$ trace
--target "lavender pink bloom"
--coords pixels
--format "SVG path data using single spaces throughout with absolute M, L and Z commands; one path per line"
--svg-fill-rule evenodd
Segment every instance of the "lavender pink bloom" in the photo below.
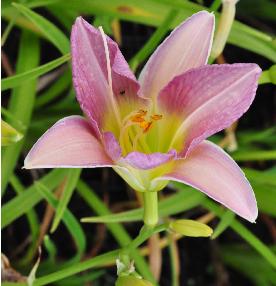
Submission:
M 137 80 L 128 65 L 115 42 L 104 34 L 102 30 L 93 27 L 80 17 L 76 21 L 72 29 L 71 40 L 73 79 L 78 101 L 86 117 L 70 116 L 59 121 L 42 136 L 32 148 L 25 160 L 25 168 L 82 168 L 111 167 L 136 190 L 141 192 L 158 191 L 165 187 L 170 180 L 182 182 L 198 189 L 249 221 L 254 222 L 257 216 L 257 206 L 252 188 L 239 167 L 230 156 L 219 147 L 205 139 L 229 126 L 246 112 L 254 99 L 261 70 L 256 64 L 206 65 L 212 44 L 214 27 L 214 15 L 203 11 L 194 15 L 178 26 L 156 50 L 148 61 Z

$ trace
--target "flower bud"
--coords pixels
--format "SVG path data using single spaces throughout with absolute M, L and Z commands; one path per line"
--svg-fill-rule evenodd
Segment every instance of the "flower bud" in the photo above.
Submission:
M 1 130 L 2 128 L 1 137 L 1 145 L 3 146 L 7 146 L 14 143 L 18 142 L 24 136 L 21 134 L 15 129 L 7 123 L 5 121 L 1 120 Z
M 213 231 L 208 225 L 198 222 L 199 221 L 180 219 L 182 220 L 176 220 L 170 223 L 170 229 L 176 232 L 186 236 L 193 237 L 210 237 L 213 232 Z
M 233 22 L 235 18 L 236 8 L 236 4 L 239 0 L 223 0 L 222 2 L 223 6 L 222 11 L 218 25 L 217 30 L 215 35 L 211 53 L 211 57 L 213 58 L 217 58 L 223 51 L 230 33 Z
M 145 280 L 134 276 L 121 276 L 120 278 L 119 276 L 116 282 L 115 286 L 153 286 L 153 284 L 148 281 Z

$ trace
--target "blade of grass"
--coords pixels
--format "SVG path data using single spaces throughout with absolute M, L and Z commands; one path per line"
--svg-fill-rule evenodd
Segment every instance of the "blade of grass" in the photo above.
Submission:
M 262 73 L 259 79 L 259 84 L 271 83 L 275 85 L 276 85 L 276 65 L 272 65 L 268 70 L 262 72 Z
M 35 92 L 37 81 L 33 79 L 27 82 L 22 86 L 14 89 L 12 93 L 11 98 L 8 109 L 11 114 L 13 114 L 14 118 L 19 121 L 25 126 L 28 127 L 31 119 L 35 98 Z M 20 45 L 19 53 L 17 61 L 16 72 L 21 74 L 27 70 L 35 68 L 39 62 L 39 43 L 37 37 L 27 31 L 23 31 L 21 38 Z M 10 177 L 16 165 L 22 148 L 24 143 L 24 137 L 21 141 L 3 150 L 2 155 L 2 174 L 1 186 L 2 194 L 4 193 Z
M 119 253 L 120 250 L 113 250 L 115 251 L 108 252 L 102 255 L 93 258 L 82 262 L 76 263 L 64 269 L 55 272 L 45 276 L 37 278 L 34 282 L 33 286 L 37 286 L 48 285 L 54 282 L 73 275 L 75 274 L 89 269 L 101 267 L 108 263 L 112 262 L 118 257 Z
M 132 70 L 136 71 L 137 67 L 150 55 L 168 32 L 171 24 L 175 18 L 177 14 L 177 11 L 173 9 L 173 10 L 169 11 L 167 16 L 166 16 L 164 20 L 150 38 L 139 52 L 131 59 L 129 63 Z
M 19 131 L 24 133 L 25 129 L 26 131 L 26 126 L 24 126 L 22 122 L 15 118 L 15 116 L 9 111 L 3 107 L 1 107 L 1 114 L 3 119 L 3 114 L 5 118 L 7 118 L 10 123 L 16 127 Z
M 2 220 L 1 227 L 3 228 L 7 226 L 11 223 L 18 218 L 23 215 L 31 209 L 39 202 L 42 200 L 41 194 L 37 192 L 34 185 L 29 186 L 23 193 L 17 196 L 2 206 L 2 215 L 1 222 Z M 49 173 L 38 181 L 46 185 L 51 190 L 57 187 L 62 180 L 66 174 L 66 169 L 55 169 Z
M 212 11 L 217 11 L 219 8 L 221 4 L 221 0 L 214 0 L 211 5 L 209 9 Z
M 27 71 L 21 72 L 18 71 L 16 75 L 6 78 L 1 80 L 1 90 L 3 91 L 12 88 L 16 87 L 21 84 L 36 78 L 50 71 L 66 62 L 70 59 L 70 54 L 66 54 L 66 55 L 60 57 L 43 65 L 39 66 L 35 68 L 29 68 Z
M 110 214 L 109 209 L 105 205 L 97 196 L 90 187 L 81 180 L 77 183 L 77 191 L 87 204 L 99 215 L 103 215 Z M 131 238 L 121 224 L 116 223 L 114 224 L 107 224 L 107 227 L 122 248 L 131 242 Z M 147 264 L 144 259 L 137 250 L 134 250 L 132 254 L 136 266 L 142 276 L 151 281 L 154 282 L 154 278 Z
M 61 196 L 57 206 L 55 215 L 50 232 L 53 233 L 57 228 L 61 220 L 74 191 L 77 183 L 80 177 L 80 176 L 82 169 L 69 169 L 67 179 L 64 190 Z
M 62 222 L 63 221 L 74 240 L 77 246 L 77 253 L 75 257 L 74 258 L 74 262 L 80 259 L 86 248 L 86 239 L 83 230 L 78 221 L 70 211 L 65 206 L 63 211 L 63 215 L 61 218 Z M 59 205 L 59 202 L 45 185 L 39 182 L 35 182 L 35 184 L 34 185 L 36 189 L 40 194 L 51 206 L 57 210 Z M 69 172 L 68 175 L 68 179 L 69 181 L 70 177 L 71 172 Z M 69 264 L 67 260 L 68 265 L 73 264 L 71 260 Z
M 4 46 L 7 39 L 11 31 L 14 26 L 17 16 L 18 18 L 18 13 L 16 13 L 12 16 L 14 17 L 9 21 L 8 25 L 4 31 L 1 38 L 1 44 L 2 48 Z
M 232 211 L 228 210 L 227 209 L 221 218 L 221 219 L 219 223 L 215 229 L 211 237 L 211 239 L 215 239 L 220 235 L 230 226 L 232 222 L 235 217 L 235 215 Z
M 252 150 L 252 151 L 245 150 L 243 151 L 238 151 L 231 154 L 234 160 L 239 161 L 259 161 L 276 160 L 276 150 Z
M 191 209 L 196 206 L 200 204 L 204 198 L 202 194 L 191 189 L 192 188 L 186 187 L 185 191 L 179 192 L 159 202 L 159 213 L 160 217 L 164 217 L 182 212 Z M 85 222 L 90 222 L 97 223 L 95 222 L 106 223 L 126 222 L 141 221 L 143 218 L 143 209 L 141 208 L 136 209 L 120 213 L 88 218 L 84 218 L 80 221 Z
M 55 3 L 51 3 L 51 8 L 59 11 L 66 10 L 66 13 L 72 12 L 76 17 L 80 14 L 105 15 L 109 15 L 110 17 L 139 23 L 158 27 L 164 20 L 167 14 L 168 10 L 175 9 L 180 11 L 179 15 L 172 24 L 170 28 L 173 28 L 186 18 L 199 11 L 204 10 L 208 10 L 208 8 L 189 1 L 169 0 L 141 0 L 137 1 L 129 0 L 107 0 L 98 2 L 87 0 L 80 1 L 58 1 Z M 235 20 L 228 41 L 232 44 L 237 46 L 254 52 L 272 60 L 274 63 L 276 60 L 276 53 L 275 44 L 271 36 L 257 30 Z M 14 12 L 6 9 L 2 12 L 5 19 L 10 19 Z M 30 24 L 17 22 L 17 24 L 34 29 Z M 220 13 L 216 13 L 217 21 Z M 43 3 L 44 7 L 47 4 Z
M 55 264 L 56 257 L 57 253 L 57 248 L 55 244 L 50 238 L 48 235 L 45 235 L 44 240 L 43 238 L 43 243 L 48 253 L 48 257 L 47 259 L 51 264 Z
M 59 49 L 61 53 L 65 54 L 69 53 L 70 49 L 70 44 L 68 38 L 52 23 L 40 15 L 21 4 L 15 3 L 11 4 L 18 9 L 22 14 L 30 20 L 33 24 L 39 28 L 42 33 L 53 45 Z
M 106 271 L 98 270 L 79 276 L 81 275 L 77 275 L 70 277 L 69 277 L 63 280 L 59 280 L 56 284 L 62 286 L 66 285 L 67 286 L 76 286 L 85 285 L 93 283 L 94 285 L 93 281 L 97 279 L 105 274 L 105 272 Z M 96 285 L 96 282 L 95 283 Z
M 30 233 L 32 240 L 27 252 L 17 265 L 25 265 L 29 264 L 32 260 L 37 251 L 36 246 L 37 246 L 36 242 L 39 234 L 39 221 L 36 213 L 34 209 L 30 209 L 30 210 L 26 212 L 26 215 L 30 229 Z M 18 195 L 23 194 L 25 190 L 24 186 L 22 184 L 18 178 L 14 175 L 13 175 L 10 180 L 11 185 L 17 194 Z
M 246 241 L 265 259 L 275 268 L 276 268 L 276 255 L 260 240 L 251 232 L 248 229 L 235 219 L 231 223 L 230 227 Z M 205 200 L 202 205 L 207 208 L 209 210 L 215 213 L 218 217 L 222 217 L 224 213 L 224 210 L 223 210 L 215 203 L 209 200 Z
M 249 180 L 262 186 L 266 185 L 269 186 L 274 187 L 275 192 L 276 194 L 276 173 L 273 168 L 269 169 L 265 171 L 259 171 L 254 169 L 248 168 L 242 168 L 246 176 Z
M 247 248 L 243 245 L 226 245 L 221 248 L 221 256 L 225 263 L 233 268 L 237 271 L 244 274 L 246 276 L 257 286 L 265 285 L 269 286 L 276 285 L 276 273 L 272 266 L 261 258 L 254 250 Z M 270 249 L 275 253 L 275 247 Z M 252 269 L 258 269 L 258 271 L 252 271 Z M 259 280 L 263 280 L 264 284 Z
M 179 265 L 179 254 L 177 244 L 178 243 L 171 238 L 173 237 L 169 237 L 170 242 L 169 245 L 170 263 L 172 281 L 171 285 L 174 286 L 179 286 Z M 168 236 L 172 236 L 171 232 L 170 234 L 169 232 Z
M 66 70 L 63 75 L 58 78 L 47 90 L 38 97 L 35 103 L 35 108 L 39 108 L 46 105 L 57 97 L 65 90 L 71 85 L 71 72 L 68 70 Z
M 154 26 L 159 26 L 164 20 L 167 14 L 168 10 L 175 9 L 179 11 L 179 15 L 172 24 L 171 28 L 175 27 L 182 21 L 193 14 L 202 10 L 209 10 L 205 7 L 188 1 L 170 0 L 141 0 L 137 1 L 127 0 L 108 0 L 97 2 L 87 0 L 83 0 L 81 3 L 74 1 L 66 2 L 66 5 L 62 2 L 54 4 L 53 7 L 59 7 L 59 9 L 66 9 L 75 11 L 76 14 L 85 13 L 91 13 L 94 15 L 109 15 L 115 18 Z M 276 53 L 275 44 L 272 37 L 255 29 L 245 25 L 235 20 L 228 41 L 232 44 L 254 52 L 272 60 L 274 63 L 276 60 Z M 216 13 L 217 21 L 219 17 L 219 13 Z

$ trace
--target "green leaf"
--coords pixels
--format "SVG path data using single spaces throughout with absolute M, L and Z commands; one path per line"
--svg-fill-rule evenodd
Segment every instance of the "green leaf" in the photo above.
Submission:
M 8 146 L 21 140 L 23 136 L 22 134 L 17 131 L 17 130 L 7 123 L 5 121 L 1 120 L 1 146 Z
M 32 69 L 28 69 L 27 71 L 20 73 L 20 72 L 15 75 L 1 80 L 1 90 L 3 91 L 12 88 L 16 87 L 24 83 L 24 85 L 29 81 L 32 79 L 35 79 L 44 74 L 52 70 L 66 62 L 70 59 L 70 54 L 65 55 L 38 67 Z
M 58 97 L 61 93 L 67 89 L 71 84 L 71 72 L 68 70 L 66 70 L 63 75 L 58 78 L 49 88 L 38 97 L 35 103 L 35 107 L 36 109 L 46 105 L 47 104 Z
M 36 279 L 33 286 L 37 286 L 48 285 L 54 282 L 75 274 L 78 273 L 82 272 L 89 269 L 102 267 L 109 263 L 114 262 L 117 257 L 118 257 L 119 253 L 120 250 L 113 250 L 115 251 L 108 252 L 102 255 L 93 258 L 82 262 L 76 263 L 66 268 L 47 275 Z
M 39 227 L 39 221 L 36 213 L 34 209 L 30 209 L 26 214 L 26 215 L 30 229 L 30 233 L 32 238 L 32 241 L 26 253 L 23 258 L 22 257 L 18 263 L 17 261 L 17 265 L 21 265 L 23 266 L 27 265 L 31 263 L 34 257 L 37 252 L 37 239 L 39 235 L 40 230 Z M 25 188 L 20 181 L 14 174 L 10 179 L 10 183 L 17 195 L 23 194 L 25 190 Z
M 159 216 L 164 217 L 182 212 L 191 209 L 196 206 L 200 204 L 205 197 L 199 192 L 194 191 L 190 187 L 186 187 L 184 190 L 168 197 L 168 198 L 164 199 L 159 202 Z M 103 223 L 128 222 L 139 221 L 143 220 L 143 208 L 136 209 L 124 212 L 102 216 L 85 218 L 80 221 L 85 222 L 90 222 L 94 223 L 98 222 Z
M 55 283 L 56 285 L 65 286 L 63 285 L 70 286 L 74 286 L 87 285 L 87 284 L 92 282 L 100 277 L 104 275 L 106 271 L 100 270 L 96 270 L 94 271 L 90 271 L 81 275 L 76 275 L 63 279 L 60 280 Z M 97 285 L 97 282 L 95 281 L 95 285 Z
M 42 200 L 40 193 L 36 191 L 34 184 L 28 188 L 21 194 L 17 196 L 2 206 L 2 222 L 1 227 L 3 228 L 7 226 L 15 220 L 33 208 L 36 204 Z M 55 169 L 49 173 L 39 180 L 40 183 L 47 185 L 48 189 L 52 190 L 57 187 L 66 174 L 66 169 Z
M 86 247 L 86 242 L 85 235 L 78 221 L 70 211 L 65 206 L 63 211 L 63 215 L 61 219 L 64 223 L 72 236 L 77 246 L 78 251 L 76 256 L 74 260 L 79 260 L 84 252 Z M 57 210 L 59 205 L 59 202 L 45 185 L 39 182 L 35 182 L 35 187 L 37 190 L 41 195 L 51 206 Z M 73 263 L 67 261 L 69 265 Z
M 175 9 L 179 11 L 179 14 L 173 22 L 170 28 L 174 28 L 185 19 L 193 14 L 202 10 L 209 10 L 205 7 L 188 1 L 176 0 L 141 0 L 137 1 L 127 0 L 106 0 L 98 2 L 87 0 L 83 0 L 80 5 L 78 1 L 72 1 L 64 3 L 59 1 L 51 6 L 61 9 L 73 10 L 77 14 L 83 13 L 97 15 L 107 15 L 124 20 L 130 21 L 157 27 L 163 22 L 171 9 Z M 237 21 L 234 21 L 228 40 L 228 42 L 239 47 L 252 51 L 265 57 L 275 62 L 276 60 L 276 53 L 275 44 L 271 36 L 250 27 Z M 219 13 L 216 13 L 216 22 L 219 18 Z
M 274 185 L 273 187 L 268 185 L 256 183 L 252 180 L 252 186 L 256 196 L 256 199 L 258 203 L 258 208 L 263 212 L 275 217 L 276 219 L 276 210 L 275 206 L 276 198 L 276 188 Z
M 242 150 L 244 151 L 239 150 L 230 154 L 232 156 L 234 160 L 239 161 L 259 161 L 276 160 L 276 150 Z
M 271 83 L 275 85 L 276 85 L 276 65 L 272 65 L 269 70 L 263 71 L 259 79 L 259 84 Z
M 54 232 L 57 228 L 62 217 L 72 196 L 74 190 L 79 179 L 81 173 L 81 169 L 69 169 L 67 178 L 65 186 L 57 206 L 55 215 L 52 226 L 50 232 Z
M 275 268 L 276 268 L 276 255 L 259 239 L 251 232 L 248 229 L 235 219 L 231 223 L 230 227 L 237 233 L 245 240 L 267 261 Z M 203 202 L 203 206 L 215 213 L 218 217 L 222 217 L 224 213 L 224 211 L 215 203 L 210 200 L 206 200 Z
M 137 68 L 139 64 L 146 60 L 158 45 L 167 33 L 169 31 L 171 23 L 175 18 L 177 14 L 177 10 L 172 10 L 166 17 L 150 38 L 146 43 L 130 61 L 129 64 L 131 68 L 135 71 Z
M 24 15 L 35 25 L 37 26 L 45 37 L 64 54 L 69 53 L 70 49 L 70 43 L 68 39 L 56 26 L 46 19 L 28 8 L 21 4 L 15 3 L 13 3 L 14 8 L 15 7 Z
M 203 223 L 197 221 L 185 219 L 181 219 L 170 222 L 169 226 L 171 230 L 182 235 L 190 237 L 208 237 L 212 235 L 213 231 L 209 226 Z
M 87 204 L 99 215 L 105 215 L 110 214 L 110 210 L 106 206 L 98 197 L 89 186 L 80 180 L 77 185 L 77 191 Z M 107 227 L 110 231 L 121 247 L 124 247 L 130 243 L 132 239 L 121 225 L 117 223 L 113 223 L 111 224 L 107 224 Z M 135 265 L 142 276 L 151 281 L 155 280 L 144 258 L 140 254 L 137 250 L 133 250 L 132 255 L 135 262 Z
M 23 124 L 27 128 L 29 125 L 31 118 L 35 99 L 36 87 L 37 81 L 33 79 L 31 81 L 25 82 L 23 86 L 14 89 L 12 93 L 8 108 L 9 112 L 13 114 L 14 118 Z M 23 31 L 21 38 L 18 59 L 17 58 L 16 73 L 23 73 L 27 70 L 35 68 L 39 62 L 39 43 L 37 37 L 29 32 Z M 3 194 L 10 178 L 16 165 L 22 148 L 24 143 L 24 139 L 17 143 L 4 149 L 2 153 L 2 169 L 1 188 Z
M 228 210 L 227 209 L 221 218 L 221 219 L 219 223 L 214 231 L 214 232 L 211 238 L 214 239 L 215 239 L 227 229 L 231 224 L 231 223 L 235 217 L 235 215 L 232 211 Z
M 46 236 L 45 234 L 43 241 L 43 243 L 48 253 L 48 259 L 53 265 L 55 262 L 57 253 L 57 249 L 55 244 L 54 243 L 47 234 Z
M 173 0 L 141 0 L 137 1 L 129 0 L 110 0 L 98 1 L 82 0 L 81 2 L 77 1 L 49 1 L 50 9 L 57 11 L 64 11 L 72 17 L 76 17 L 81 14 L 104 15 L 110 17 L 158 27 L 165 19 L 171 9 L 175 9 L 179 11 L 179 14 L 169 28 L 174 28 L 182 21 L 193 14 L 202 10 L 209 10 L 208 8 L 189 1 Z M 275 62 L 276 60 L 276 55 L 275 42 L 273 41 L 273 37 L 248 26 L 235 20 L 228 40 L 228 42 L 239 47 L 252 51 L 265 57 Z M 2 13 L 5 18 L 9 19 L 13 17 L 14 11 L 6 9 Z M 17 20 L 16 24 L 34 30 L 34 27 L 30 27 L 30 24 Z M 42 1 L 41 6 L 47 6 L 47 1 Z M 219 18 L 219 13 L 216 13 L 216 22 Z M 39 3 L 35 6 L 38 7 Z
M 276 286 L 276 274 L 275 270 L 270 264 L 265 261 L 253 250 L 248 248 L 244 245 L 228 245 L 224 246 L 220 249 L 221 256 L 225 264 L 230 267 L 243 274 L 251 280 L 256 286 L 265 285 L 272 286 L 270 285 Z M 275 253 L 276 251 L 275 247 L 270 249 Z M 256 269 L 259 271 L 252 271 L 252 269 Z

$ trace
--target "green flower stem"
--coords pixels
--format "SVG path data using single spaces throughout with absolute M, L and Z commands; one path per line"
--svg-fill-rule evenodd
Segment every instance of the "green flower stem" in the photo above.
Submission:
M 145 192 L 144 194 L 143 192 L 144 208 L 144 215 L 143 220 L 144 218 L 144 223 L 146 226 L 153 227 L 158 223 L 158 196 L 157 192 Z
M 168 223 L 164 224 L 161 224 L 157 226 L 153 227 L 145 225 L 141 228 L 139 235 L 128 245 L 127 249 L 130 251 L 137 248 L 150 237 L 154 234 L 157 233 L 164 231 L 168 229 Z
M 131 265 L 131 261 L 130 257 L 131 252 L 135 250 L 136 249 L 149 238 L 155 233 L 158 233 L 164 231 L 168 229 L 169 225 L 168 223 L 164 223 L 166 224 L 161 224 L 157 226 L 150 226 L 144 225 L 141 229 L 137 237 L 130 243 L 120 251 L 119 256 L 120 261 L 125 265 L 126 269 Z

